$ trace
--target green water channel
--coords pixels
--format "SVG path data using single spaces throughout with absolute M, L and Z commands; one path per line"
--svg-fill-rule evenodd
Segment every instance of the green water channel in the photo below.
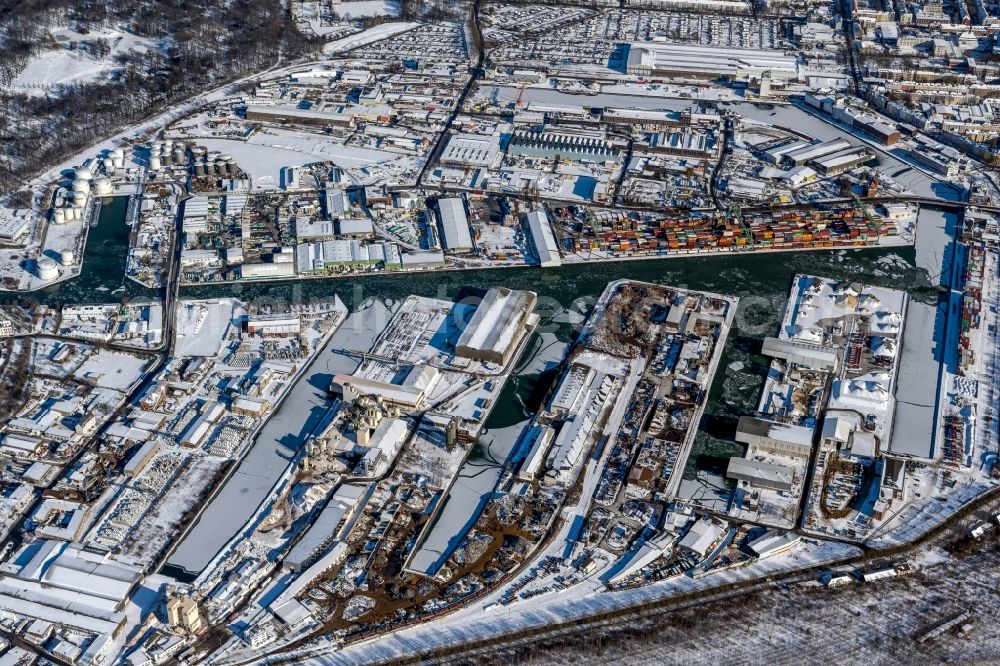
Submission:
M 453 300 L 495 286 L 533 290 L 539 295 L 540 333 L 550 333 L 563 342 L 573 339 L 580 325 L 566 322 L 565 312 L 586 313 L 611 280 L 625 278 L 732 295 L 742 298 L 711 393 L 691 464 L 710 466 L 739 450 L 729 440 L 738 416 L 754 410 L 762 385 L 765 362 L 758 352 L 762 338 L 776 333 L 793 275 L 803 273 L 860 281 L 874 285 L 907 290 L 916 300 L 931 301 L 937 296 L 925 272 L 916 267 L 912 248 L 760 254 L 740 254 L 567 265 L 559 269 L 526 268 L 408 274 L 377 274 L 353 278 L 312 279 L 294 282 L 182 287 L 181 298 L 234 297 L 253 302 L 300 303 L 337 295 L 352 309 L 371 298 L 397 303 L 411 293 Z M 105 200 L 98 225 L 89 232 L 83 273 L 77 278 L 32 294 L 39 301 L 51 304 L 106 302 L 125 298 L 153 298 L 157 293 L 122 278 L 130 230 L 124 223 L 127 197 Z M 504 390 L 486 426 L 492 429 L 506 427 L 524 419 L 537 405 L 558 373 L 548 372 L 516 375 Z M 19 297 L 7 295 L 7 302 Z

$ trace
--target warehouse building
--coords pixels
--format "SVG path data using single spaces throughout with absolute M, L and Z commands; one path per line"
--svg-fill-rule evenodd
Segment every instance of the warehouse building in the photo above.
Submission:
M 34 213 L 29 209 L 16 209 L 14 210 L 6 209 L 0 211 L 0 242 L 9 243 L 15 243 L 26 237 L 34 221 Z
M 794 470 L 790 467 L 738 457 L 731 457 L 729 462 L 726 474 L 727 478 L 733 479 L 754 486 L 782 491 L 789 491 L 793 488 Z
M 537 301 L 536 293 L 528 291 L 517 291 L 504 288 L 494 288 L 489 290 L 461 335 L 456 345 L 456 356 L 506 366 L 529 327 L 529 319 L 532 315 Z
M 896 143 L 900 140 L 900 132 L 894 127 L 876 118 L 864 115 L 856 115 L 853 120 L 853 126 L 861 131 L 868 136 L 877 140 L 886 145 L 892 145 Z
M 922 147 L 919 149 L 915 149 L 908 151 L 908 156 L 915 162 L 921 166 L 939 175 L 949 178 L 953 178 L 959 175 L 960 169 L 959 163 L 955 160 L 946 157 L 939 153 L 931 152 Z
M 518 472 L 517 479 L 528 482 L 535 480 L 543 469 L 548 456 L 549 450 L 554 440 L 555 432 L 550 425 L 539 425 L 532 428 L 529 435 L 531 443 L 531 447 Z
M 144 468 L 156 455 L 160 448 L 159 440 L 153 439 L 144 443 L 130 458 L 123 468 L 123 474 L 127 477 L 131 478 L 139 474 Z
M 546 127 L 541 129 L 518 129 L 514 131 L 508 149 L 511 154 L 547 159 L 555 158 L 591 162 L 604 162 L 618 159 L 620 152 L 616 146 L 608 139 L 603 131 L 577 127 Z
M 8 611 L 20 616 L 77 629 L 83 632 L 108 637 L 117 637 L 128 619 L 124 611 L 130 597 L 142 580 L 142 574 L 138 567 L 108 560 L 105 553 L 91 551 L 78 544 L 51 540 L 38 540 L 23 547 L 8 563 L 6 573 L 0 577 L 0 611 Z
M 769 337 L 764 340 L 762 347 L 762 354 L 815 370 L 830 372 L 836 372 L 838 365 L 838 349 L 834 347 L 828 347 L 801 341 Z
M 774 82 L 784 82 L 798 80 L 798 57 L 773 50 L 726 48 L 717 46 L 670 43 L 636 43 L 630 45 L 627 58 L 627 73 L 639 76 L 683 76 L 692 78 L 709 79 L 725 78 L 734 81 L 758 80 L 767 73 Z
M 346 402 L 352 403 L 361 396 L 371 396 L 387 404 L 409 410 L 419 409 L 428 393 L 432 392 L 440 378 L 439 372 L 435 367 L 427 365 L 414 365 L 399 383 L 386 382 L 362 376 L 339 374 L 334 377 L 330 386 L 331 393 L 342 398 Z
M 804 458 L 808 458 L 812 449 L 813 430 L 807 427 L 788 424 L 747 416 L 742 416 L 739 421 L 735 437 L 735 441 L 747 444 L 759 451 Z
M 543 209 L 528 213 L 526 217 L 533 244 L 539 257 L 540 267 L 557 267 L 561 265 L 561 258 L 557 242 L 547 215 Z
M 298 316 L 278 315 L 250 315 L 247 320 L 246 328 L 249 335 L 258 334 L 265 337 L 278 336 L 298 335 L 301 330 L 301 321 Z
M 474 134 L 455 134 L 449 140 L 440 160 L 441 164 L 451 166 L 492 168 L 496 166 L 502 154 L 500 150 L 500 134 L 486 136 Z
M 647 134 L 642 144 L 642 150 L 650 152 L 679 156 L 706 159 L 714 155 L 716 148 L 715 138 L 707 133 L 691 131 L 664 131 Z
M 846 139 L 835 139 L 828 141 L 809 145 L 793 150 L 784 153 L 781 158 L 782 162 L 789 166 L 800 166 L 809 162 L 837 152 L 851 148 L 851 144 Z
M 803 141 L 798 141 L 790 139 L 786 139 L 777 143 L 777 145 L 772 145 L 773 141 L 767 143 L 772 146 L 762 152 L 762 157 L 770 163 L 776 165 L 781 163 L 785 155 L 794 151 L 810 147 L 810 143 Z
M 825 177 L 835 176 L 855 168 L 871 160 L 875 156 L 872 151 L 863 147 L 854 147 L 810 161 L 811 166 L 820 174 Z
M 474 248 L 470 227 L 463 200 L 460 197 L 442 199 L 438 201 L 440 231 L 447 250 L 458 253 L 471 252 Z
M 346 528 L 345 522 L 349 522 L 350 515 L 355 511 L 367 492 L 368 486 L 341 485 L 289 553 L 284 560 L 284 565 L 295 572 L 300 572 L 313 563 L 341 534 Z

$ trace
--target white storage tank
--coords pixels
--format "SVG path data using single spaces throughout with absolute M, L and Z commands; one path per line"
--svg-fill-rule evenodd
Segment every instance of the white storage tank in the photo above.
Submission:
M 93 179 L 93 175 L 89 168 L 83 167 L 79 167 L 74 170 L 74 180 L 80 180 L 89 181 Z
M 94 183 L 95 193 L 99 196 L 109 196 L 113 194 L 113 188 L 111 180 L 105 177 L 97 179 Z
M 90 187 L 90 183 L 87 179 L 78 178 L 73 181 L 72 187 L 74 194 L 78 192 L 89 193 Z
M 74 261 L 74 252 L 71 250 L 63 250 L 60 255 L 60 263 L 64 266 L 69 266 L 73 265 Z
M 62 208 L 55 208 L 53 215 L 53 224 L 65 224 L 66 220 L 66 210 Z
M 42 257 L 36 260 L 36 266 L 37 276 L 41 279 L 47 281 L 53 280 L 59 277 L 58 267 L 55 261 L 48 257 Z
M 160 156 L 156 154 L 151 156 L 149 166 L 150 170 L 155 171 L 159 171 L 162 166 Z

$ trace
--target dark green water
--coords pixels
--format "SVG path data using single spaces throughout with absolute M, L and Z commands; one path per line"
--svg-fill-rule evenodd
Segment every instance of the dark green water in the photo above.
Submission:
M 917 300 L 933 300 L 936 294 L 924 272 L 915 267 L 913 248 L 772 254 L 743 254 L 564 266 L 559 270 L 531 268 L 373 276 L 280 283 L 191 287 L 182 289 L 183 298 L 235 297 L 253 302 L 299 303 L 338 295 L 352 309 L 370 298 L 399 301 L 411 293 L 447 299 L 459 298 L 468 290 L 501 286 L 535 291 L 539 296 L 540 330 L 566 342 L 573 338 L 579 326 L 560 322 L 559 316 L 566 308 L 586 313 L 610 281 L 625 278 L 740 296 L 741 302 L 713 387 L 692 464 L 704 455 L 732 455 L 736 450 L 729 441 L 738 416 L 754 410 L 763 381 L 763 361 L 757 354 L 761 339 L 776 332 L 794 274 L 806 273 L 906 290 Z M 124 280 L 125 291 L 113 292 L 122 286 L 129 228 L 123 222 L 128 198 L 117 197 L 103 206 L 99 225 L 90 232 L 84 269 L 81 277 L 35 294 L 37 299 L 51 304 L 111 301 L 124 297 L 153 297 L 156 293 Z M 513 380 L 502 394 L 487 426 L 497 429 L 524 419 L 524 413 L 533 409 L 555 376 L 551 373 L 521 375 Z M 707 457 L 697 466 L 713 462 Z
M 155 298 L 158 294 L 124 278 L 125 265 L 128 253 L 130 229 L 125 223 L 129 197 L 125 196 L 103 198 L 97 225 L 88 231 L 83 268 L 80 276 L 72 280 L 56 284 L 28 295 L 0 294 L 0 302 L 11 302 L 27 296 L 50 305 L 109 302 L 118 301 L 125 295 L 134 298 Z M 124 291 L 116 291 L 124 285 Z

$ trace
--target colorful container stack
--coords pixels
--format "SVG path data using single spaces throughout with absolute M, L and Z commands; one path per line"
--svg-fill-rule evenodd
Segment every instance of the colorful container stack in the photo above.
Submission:
M 588 213 L 581 210 L 567 216 L 562 208 L 555 216 L 572 237 L 574 251 L 604 251 L 616 256 L 651 255 L 674 253 L 700 253 L 722 251 L 776 250 L 863 246 L 878 244 L 879 237 L 896 234 L 895 224 L 879 218 L 873 218 L 857 210 L 843 209 L 824 211 L 786 211 L 745 216 L 742 222 L 726 217 L 695 217 L 683 219 L 654 219 L 648 215 L 610 211 Z

